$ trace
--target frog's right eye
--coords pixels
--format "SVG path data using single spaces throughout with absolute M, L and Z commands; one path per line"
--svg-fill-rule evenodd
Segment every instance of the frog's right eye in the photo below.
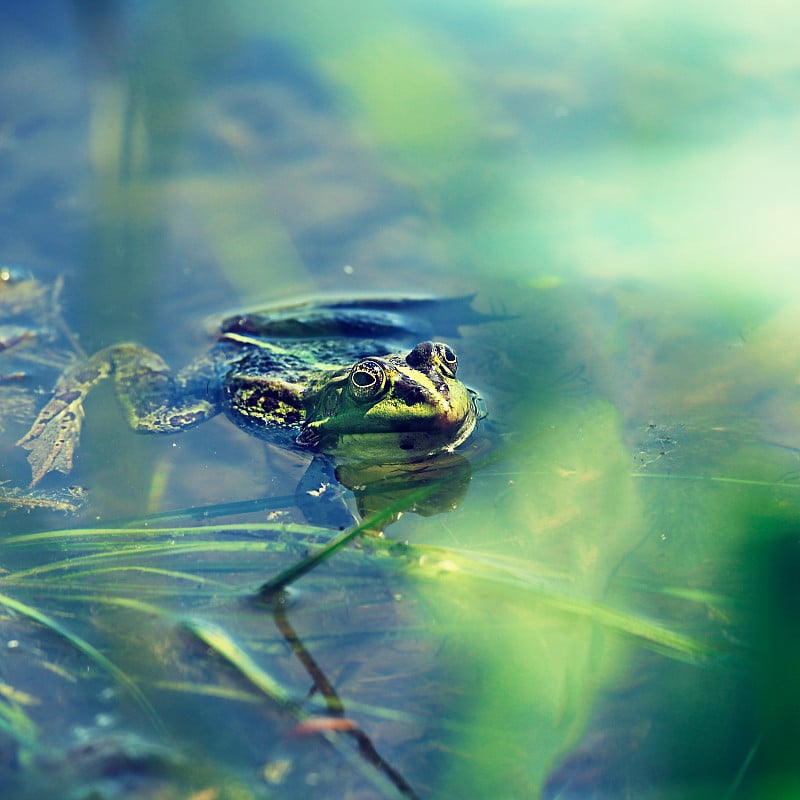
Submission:
M 451 347 L 442 343 L 434 343 L 434 352 L 438 358 L 441 370 L 449 377 L 455 378 L 458 367 L 458 360 L 456 354 Z
M 387 385 L 387 378 L 385 369 L 379 362 L 371 359 L 366 359 L 354 364 L 349 376 L 349 386 L 351 394 L 357 402 L 364 402 L 376 399 L 386 391 Z

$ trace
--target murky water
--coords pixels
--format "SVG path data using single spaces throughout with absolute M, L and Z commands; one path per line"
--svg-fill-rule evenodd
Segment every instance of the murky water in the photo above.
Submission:
M 519 797 L 576 798 L 791 797 L 797 790 L 797 656 L 798 384 L 797 12 L 787 4 L 643 4 L 607 9 L 585 3 L 405 3 L 201 4 L 172 2 L 49 5 L 0 11 L 0 205 L 0 263 L 32 270 L 46 294 L 3 307 L 2 427 L 3 535 L 0 586 L 0 784 L 4 797 L 244 798 L 282 797 Z M 14 447 L 64 362 L 123 339 L 140 341 L 180 366 L 208 347 L 215 322 L 230 312 L 298 298 L 375 295 L 474 296 L 468 318 L 442 313 L 431 326 L 458 350 L 462 380 L 480 391 L 490 412 L 440 496 L 388 525 L 385 542 L 359 539 L 298 580 L 279 604 L 256 603 L 258 588 L 323 545 L 333 534 L 307 523 L 294 503 L 307 460 L 266 446 L 219 418 L 178 436 L 144 437 L 128 432 L 107 385 L 88 398 L 81 448 L 70 476 L 49 476 L 31 496 L 25 453 Z M 368 500 L 377 513 L 396 500 L 389 493 Z

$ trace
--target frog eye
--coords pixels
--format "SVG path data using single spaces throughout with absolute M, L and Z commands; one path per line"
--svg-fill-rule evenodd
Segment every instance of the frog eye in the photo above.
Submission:
M 434 367 L 438 369 L 447 377 L 454 378 L 457 370 L 458 364 L 457 356 L 451 347 L 443 343 L 437 342 L 424 342 L 417 345 L 406 357 L 406 361 L 411 367 L 425 371 Z
M 386 372 L 381 364 L 376 361 L 368 359 L 359 362 L 352 368 L 349 378 L 349 385 L 351 394 L 356 401 L 363 402 L 376 399 L 386 390 L 387 382 Z
M 458 366 L 458 360 L 455 351 L 447 345 L 442 343 L 435 344 L 435 351 L 443 371 L 451 377 L 455 377 Z

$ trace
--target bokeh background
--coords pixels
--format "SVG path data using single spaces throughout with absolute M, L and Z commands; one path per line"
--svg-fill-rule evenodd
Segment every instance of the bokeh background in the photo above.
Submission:
M 208 345 L 215 321 L 229 312 L 311 297 L 472 295 L 473 316 L 454 339 L 463 379 L 483 394 L 489 411 L 468 491 L 451 513 L 403 515 L 386 536 L 437 551 L 407 568 L 345 560 L 310 589 L 297 610 L 380 748 L 420 796 L 593 798 L 794 797 L 800 790 L 798 527 L 800 420 L 800 225 L 800 13 L 791 2 L 471 2 L 226 2 L 74 2 L 0 5 L 0 263 L 25 268 L 46 284 L 62 279 L 61 316 L 84 352 L 132 338 L 182 365 Z M 325 797 L 395 796 L 396 786 L 351 784 L 327 762 L 326 744 L 273 738 L 255 700 L 207 698 L 220 664 L 190 667 L 199 656 L 165 616 L 158 626 L 107 598 L 137 595 L 164 609 L 223 624 L 271 670 L 280 647 L 259 628 L 264 620 L 241 600 L 272 570 L 269 560 L 215 567 L 215 555 L 170 557 L 168 568 L 224 581 L 198 598 L 131 580 L 131 567 L 81 600 L 29 573 L 66 558 L 63 542 L 31 548 L 5 545 L 10 597 L 66 622 L 126 670 L 166 721 L 167 735 L 156 734 L 108 693 L 107 678 L 59 683 L 43 665 L 57 663 L 74 678 L 86 657 L 51 641 L 55 630 L 7 605 L 5 641 L 28 660 L 0 659 L 4 776 L 9 797 L 133 797 L 286 797 L 312 785 Z M 126 430 L 107 386 L 90 397 L 80 456 L 70 477 L 48 479 L 45 492 L 79 485 L 89 498 L 75 513 L 11 509 L 0 523 L 6 537 L 106 523 L 173 511 L 290 496 L 303 466 L 217 419 L 179 437 L 138 437 Z M 10 488 L 29 480 L 23 452 L 13 446 L 26 420 L 4 420 L 1 477 Z M 213 730 L 222 718 L 235 744 L 222 747 Z M 263 512 L 229 517 L 231 524 L 265 523 Z M 303 682 L 281 661 L 282 679 L 302 692 Z M 57 755 L 42 761 L 36 742 Z

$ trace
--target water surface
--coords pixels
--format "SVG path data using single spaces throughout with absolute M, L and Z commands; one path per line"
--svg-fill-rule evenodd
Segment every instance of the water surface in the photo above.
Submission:
M 47 478 L 40 499 L 85 498 L 77 512 L 10 509 L 4 517 L 0 681 L 0 785 L 7 797 L 292 797 L 312 789 L 323 797 L 790 797 L 797 787 L 797 564 L 798 461 L 797 12 L 788 4 L 631 4 L 605 9 L 586 3 L 405 3 L 201 4 L 174 2 L 68 5 L 2 11 L 0 261 L 32 269 L 49 286 L 62 275 L 61 314 L 74 339 L 57 328 L 42 366 L 42 390 L 73 352 L 136 339 L 180 366 L 206 347 L 215 320 L 232 311 L 303 297 L 474 294 L 473 315 L 450 340 L 460 354 L 460 376 L 484 395 L 490 416 L 465 452 L 471 476 L 444 510 L 421 506 L 386 528 L 386 543 L 359 541 L 301 579 L 277 609 L 252 602 L 258 587 L 331 538 L 298 515 L 293 492 L 306 464 L 216 420 L 176 437 L 140 437 L 126 430 L 108 386 L 90 397 L 79 458 L 70 476 Z M 2 418 L 2 477 L 9 492 L 28 483 L 24 454 L 12 445 L 25 430 L 24 410 Z M 461 321 L 441 318 L 433 326 L 449 331 Z

